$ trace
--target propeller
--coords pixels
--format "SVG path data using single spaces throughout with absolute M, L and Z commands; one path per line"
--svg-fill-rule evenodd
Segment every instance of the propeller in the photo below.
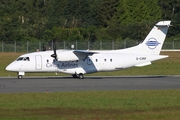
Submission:
M 57 62 L 57 58 L 56 47 L 55 41 L 53 41 L 53 48 L 54 54 L 51 55 L 51 57 L 53 57 Z
M 42 51 L 46 51 L 46 47 L 44 46 L 44 42 L 42 45 Z

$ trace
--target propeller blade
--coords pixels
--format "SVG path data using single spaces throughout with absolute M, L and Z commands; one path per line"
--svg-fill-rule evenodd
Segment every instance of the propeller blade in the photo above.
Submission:
M 44 42 L 42 45 L 42 51 L 46 51 L 46 47 L 44 46 Z
M 56 59 L 54 60 L 57 60 L 57 56 L 56 49 L 56 45 L 54 41 L 53 42 L 53 48 L 54 54 L 53 54 L 50 56 Z

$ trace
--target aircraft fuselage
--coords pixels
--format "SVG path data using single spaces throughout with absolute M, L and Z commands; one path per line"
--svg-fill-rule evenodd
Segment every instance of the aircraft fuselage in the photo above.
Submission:
M 37 52 L 25 54 L 21 56 L 16 60 L 9 65 L 6 69 L 10 71 L 21 72 L 21 73 L 26 72 L 60 72 L 70 74 L 78 74 L 82 73 L 83 74 L 96 72 L 103 71 L 108 71 L 119 70 L 131 67 L 136 66 L 143 63 L 147 63 L 151 61 L 161 59 L 166 57 L 160 56 L 156 56 L 136 54 L 128 54 L 112 52 L 99 52 L 99 54 L 94 54 L 90 56 L 88 56 L 83 59 L 72 61 L 56 61 L 53 57 L 52 59 L 51 54 L 53 54 L 53 51 L 43 51 L 41 52 Z
M 107 71 L 120 70 L 136 66 L 136 67 L 140 67 L 148 65 L 150 65 L 152 61 L 158 60 L 161 59 L 168 57 L 168 56 L 159 55 L 162 48 L 168 29 L 170 25 L 171 21 L 161 21 L 157 23 L 156 23 L 144 40 L 143 42 L 135 46 L 128 48 L 115 50 L 103 51 L 76 50 L 56 50 L 56 47 L 54 43 L 53 46 L 53 50 L 51 51 L 47 51 L 37 52 L 25 54 L 21 56 L 5 68 L 7 69 L 5 70 L 18 72 L 18 78 L 22 78 L 22 74 L 23 75 L 27 72 L 60 72 L 64 73 L 71 74 L 75 77 L 83 78 L 83 74 L 91 73 L 96 72 L 103 71 Z

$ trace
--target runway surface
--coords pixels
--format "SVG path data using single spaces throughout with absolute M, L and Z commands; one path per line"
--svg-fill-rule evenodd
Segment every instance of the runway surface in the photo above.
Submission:
M 84 79 L 77 79 L 70 77 L 26 77 L 26 76 L 22 79 L 17 79 L 16 77 L 12 78 L 6 77 L 8 78 L 0 78 L 0 93 L 11 93 L 32 92 L 47 92 L 45 91 L 52 92 L 64 92 L 85 91 L 89 91 L 95 90 L 93 91 L 100 90 L 152 90 L 173 89 L 180 89 L 180 76 L 147 76 L 117 77 L 87 77 L 86 75 Z

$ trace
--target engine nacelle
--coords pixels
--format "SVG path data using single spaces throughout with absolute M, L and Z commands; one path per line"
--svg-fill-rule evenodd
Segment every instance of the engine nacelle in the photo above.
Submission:
M 57 57 L 58 61 L 76 61 L 80 59 L 72 52 L 74 51 L 65 51 L 63 52 L 57 53 Z

